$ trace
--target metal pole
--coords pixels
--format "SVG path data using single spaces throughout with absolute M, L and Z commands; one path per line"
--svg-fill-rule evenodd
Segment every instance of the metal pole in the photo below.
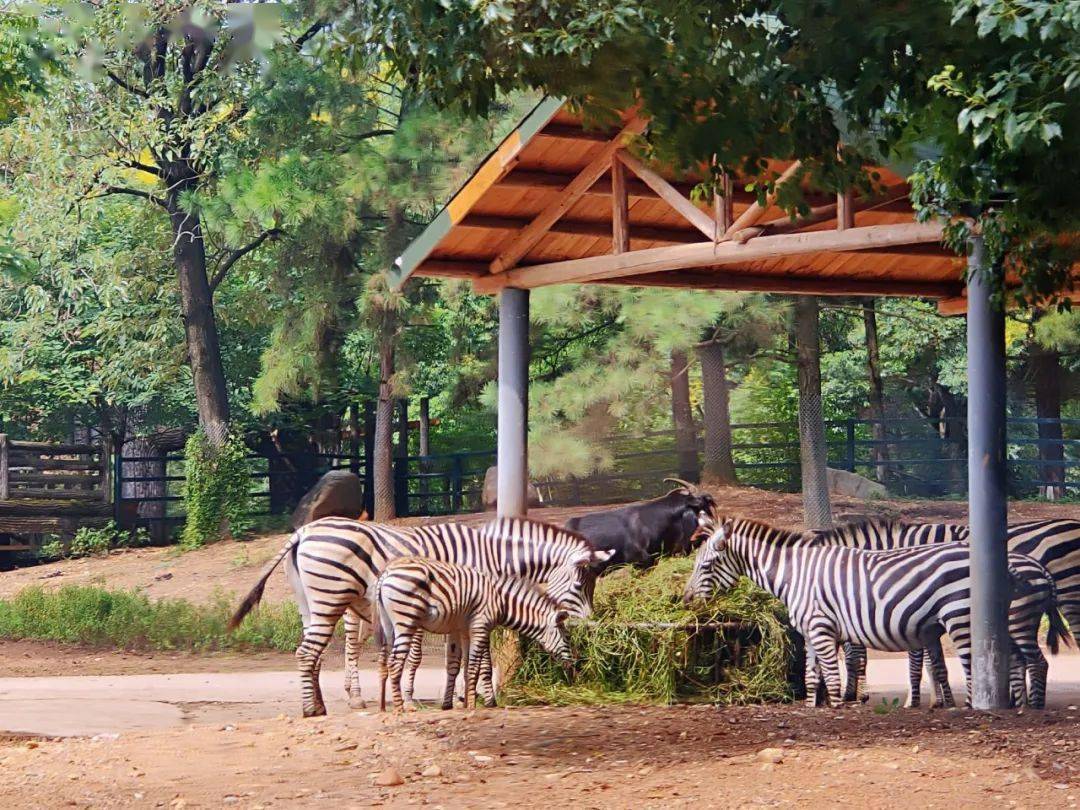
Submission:
M 497 512 L 501 516 L 525 516 L 527 512 L 527 441 L 528 419 L 529 321 L 529 290 L 506 288 L 500 293 L 499 314 L 498 400 Z
M 970 242 L 967 330 L 968 371 L 968 477 L 971 556 L 972 706 L 977 709 L 1007 708 L 1009 704 L 1009 661 L 1008 608 L 1011 596 L 1011 585 L 1007 569 L 1006 366 L 1002 267 L 987 265 L 983 238 L 975 235 Z

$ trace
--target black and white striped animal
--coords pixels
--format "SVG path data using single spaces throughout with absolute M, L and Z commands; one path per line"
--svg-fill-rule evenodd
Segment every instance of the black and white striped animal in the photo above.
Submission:
M 817 705 L 818 675 L 823 676 L 831 706 L 841 702 L 837 648 L 844 640 L 887 651 L 929 650 L 935 670 L 945 667 L 939 636 L 948 631 L 967 676 L 970 670 L 970 580 L 969 549 L 965 543 L 952 543 L 876 552 L 819 544 L 809 537 L 745 519 L 724 520 L 699 550 L 684 596 L 687 601 L 711 595 L 715 590 L 728 588 L 744 575 L 785 603 L 793 626 L 807 641 L 807 705 Z M 1049 575 L 1023 577 L 1035 565 L 1022 555 L 1010 555 L 1018 596 L 1010 609 L 1010 637 L 1027 660 L 1041 659 L 1037 636 L 1042 613 L 1050 613 L 1052 642 L 1064 630 Z
M 371 599 L 376 642 L 379 647 L 380 710 L 385 710 L 385 682 L 389 672 L 395 709 L 412 708 L 412 701 L 402 698 L 401 677 L 408 654 L 413 649 L 417 634 L 425 631 L 446 634 L 454 640 L 455 656 L 447 656 L 447 682 L 454 683 L 464 657 L 466 674 L 465 708 L 474 708 L 481 663 L 489 655 L 491 631 L 497 626 L 504 626 L 535 640 L 568 669 L 572 664 L 568 634 L 564 626 L 569 614 L 535 585 L 517 577 L 487 573 L 476 569 L 421 557 L 402 557 L 388 563 L 373 588 Z M 452 708 L 452 689 L 444 698 L 443 709 Z
M 318 677 L 321 657 L 339 619 L 348 612 L 354 614 L 353 636 L 347 633 L 347 666 L 353 668 L 346 683 L 351 695 L 359 696 L 357 672 L 360 620 L 367 620 L 369 605 L 368 592 L 389 560 L 404 556 L 421 556 L 462 564 L 495 573 L 506 573 L 545 585 L 548 595 L 574 616 L 589 616 L 595 580 L 593 567 L 606 559 L 605 552 L 597 552 L 581 537 L 558 527 L 526 519 L 510 518 L 495 520 L 477 531 L 453 522 L 408 528 L 337 518 L 322 518 L 299 529 L 266 568 L 229 623 L 234 629 L 260 600 L 268 578 L 278 564 L 287 559 L 287 571 L 303 618 L 304 634 L 296 653 L 300 670 L 304 716 L 326 714 Z
M 1008 527 L 1007 540 L 1009 552 L 1026 555 L 1043 566 L 1053 578 L 1059 607 L 1074 633 L 1080 626 L 1080 520 L 1052 519 L 1014 523 Z M 949 542 L 965 542 L 971 533 L 967 525 L 936 523 L 916 523 L 874 519 L 842 525 L 813 535 L 822 543 L 872 550 L 886 550 Z M 866 650 L 858 645 L 846 645 L 845 652 L 847 675 L 845 700 L 866 700 L 865 677 Z M 918 706 L 920 701 L 921 676 L 924 657 L 923 650 L 909 652 L 909 705 Z M 1031 691 L 1038 691 L 1038 684 L 1030 684 Z M 941 684 L 935 684 L 940 694 Z

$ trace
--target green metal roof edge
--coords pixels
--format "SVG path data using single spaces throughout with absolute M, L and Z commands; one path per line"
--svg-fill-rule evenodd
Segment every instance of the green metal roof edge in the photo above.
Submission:
M 545 97 L 522 120 L 488 155 L 417 238 L 413 240 L 396 260 L 388 272 L 390 283 L 394 289 L 399 289 L 449 232 L 454 225 L 450 212 L 450 204 L 477 174 L 498 152 L 502 145 L 516 134 L 520 137 L 520 151 L 551 119 L 565 103 L 564 99 L 556 97 Z

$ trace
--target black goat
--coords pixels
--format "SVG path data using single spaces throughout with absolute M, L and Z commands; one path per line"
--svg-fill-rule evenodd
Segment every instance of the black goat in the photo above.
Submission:
M 660 556 L 686 554 L 690 552 L 692 539 L 697 532 L 701 513 L 715 514 L 716 504 L 712 496 L 689 487 L 680 487 L 656 499 L 611 510 L 597 512 L 572 518 L 566 522 L 566 528 L 581 534 L 597 549 L 616 551 L 611 559 L 603 565 L 603 571 L 615 565 L 628 564 L 641 568 L 652 567 Z

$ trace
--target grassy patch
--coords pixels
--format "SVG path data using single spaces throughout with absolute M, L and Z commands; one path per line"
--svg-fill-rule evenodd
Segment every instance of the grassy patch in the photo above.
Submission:
M 787 678 L 791 648 L 782 605 L 744 580 L 734 590 L 709 602 L 687 609 L 680 597 L 692 567 L 692 559 L 668 559 L 646 574 L 624 570 L 599 581 L 591 621 L 572 629 L 573 646 L 580 661 L 573 686 L 567 683 L 560 668 L 541 650 L 525 645 L 520 663 L 503 689 L 505 702 L 559 704 L 631 702 L 640 703 L 668 703 L 681 700 L 708 701 L 727 704 L 785 700 L 790 697 Z M 701 626 L 713 622 L 743 622 L 755 629 L 708 629 Z M 499 640 L 505 649 L 506 635 Z
M 254 612 L 235 633 L 227 634 L 225 627 L 235 607 L 235 601 L 221 594 L 207 604 L 197 605 L 182 599 L 152 600 L 137 592 L 82 586 L 67 586 L 54 591 L 28 587 L 10 599 L 0 600 L 0 637 L 14 639 L 38 639 L 112 646 L 129 649 L 178 650 L 268 649 L 292 651 L 300 639 L 301 624 L 297 608 L 289 603 L 262 606 Z

